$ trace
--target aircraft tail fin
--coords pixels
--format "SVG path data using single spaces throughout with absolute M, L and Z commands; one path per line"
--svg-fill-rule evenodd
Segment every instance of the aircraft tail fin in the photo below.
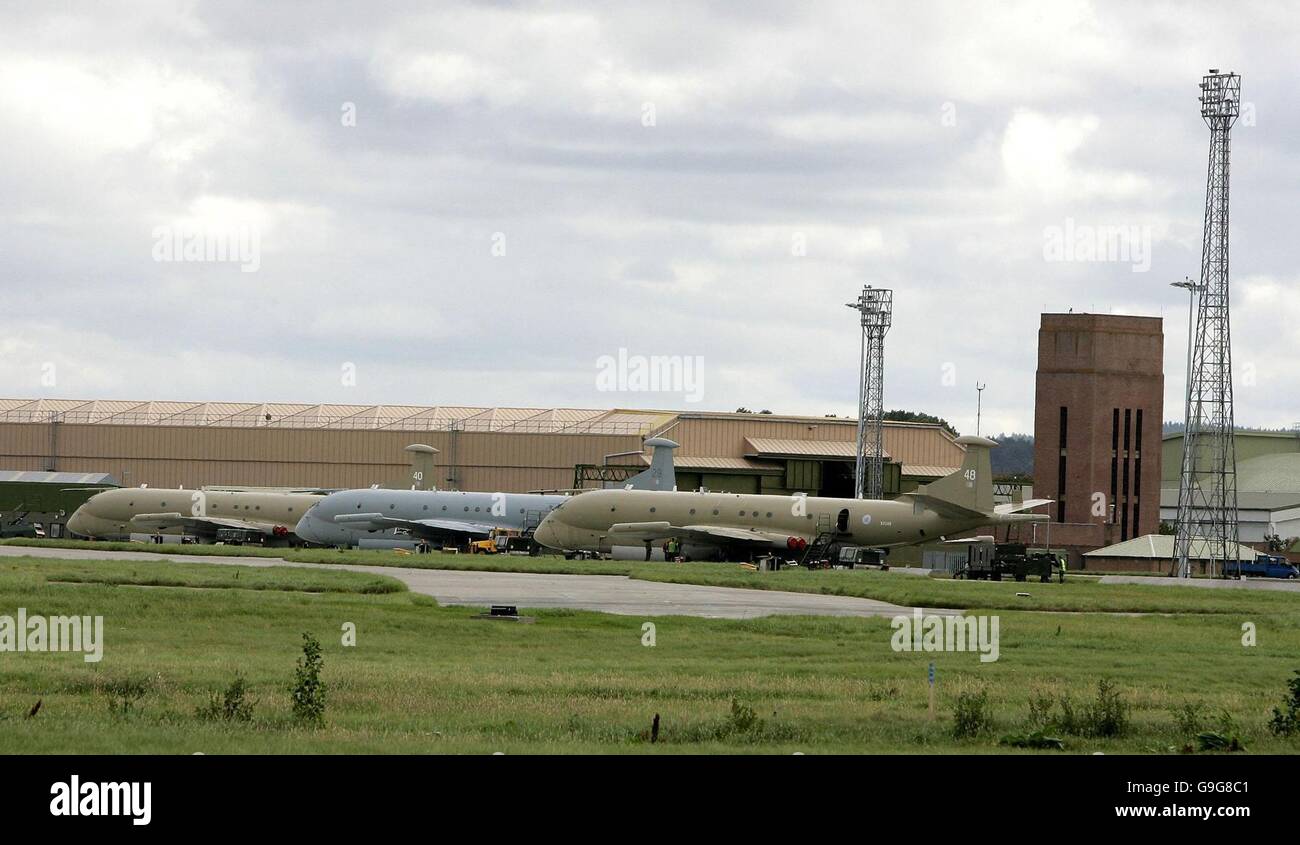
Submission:
M 676 485 L 673 452 L 680 444 L 665 438 L 657 437 L 645 440 L 645 445 L 652 447 L 651 465 L 648 469 L 625 480 L 621 486 L 625 489 L 644 490 L 662 490 L 671 491 L 676 489 Z
M 961 467 L 958 471 L 920 488 L 916 491 L 918 495 L 940 500 L 968 510 L 989 514 L 994 513 L 994 498 L 991 467 L 990 450 L 998 445 L 994 440 L 965 434 L 955 441 L 966 448 L 966 453 Z
M 408 480 L 412 490 L 436 490 L 436 477 L 434 473 L 436 448 L 423 444 L 411 444 L 403 449 L 410 455 L 410 468 Z

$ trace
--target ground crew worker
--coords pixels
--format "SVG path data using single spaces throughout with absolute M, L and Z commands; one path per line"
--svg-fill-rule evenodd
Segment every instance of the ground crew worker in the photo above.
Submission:
M 1067 570 L 1067 558 L 1064 554 L 1059 557 L 1060 565 L 1060 583 L 1064 583 Z

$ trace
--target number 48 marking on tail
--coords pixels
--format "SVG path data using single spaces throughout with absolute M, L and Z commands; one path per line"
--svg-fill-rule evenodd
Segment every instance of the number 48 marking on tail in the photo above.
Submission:
M 964 476 L 968 481 L 975 482 L 977 473 L 975 469 L 969 469 L 964 472 Z

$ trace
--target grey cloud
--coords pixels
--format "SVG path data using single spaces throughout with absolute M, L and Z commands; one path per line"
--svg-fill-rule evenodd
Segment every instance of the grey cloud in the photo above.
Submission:
M 857 327 L 844 305 L 864 282 L 896 288 L 897 312 L 888 346 L 887 405 L 929 410 L 973 430 L 975 380 L 987 381 L 986 420 L 1030 431 L 1036 334 L 1040 310 L 1123 309 L 1166 317 L 1167 418 L 1178 417 L 1186 300 L 1167 283 L 1198 272 L 1206 134 L 1195 108 L 1196 83 L 1208 64 L 1238 69 L 1258 123 L 1237 128 L 1234 150 L 1234 277 L 1276 285 L 1277 297 L 1240 306 L 1234 327 L 1239 360 L 1255 365 L 1259 384 L 1238 390 L 1241 422 L 1289 424 L 1296 336 L 1277 329 L 1282 314 L 1300 315 L 1293 243 L 1283 233 L 1300 176 L 1290 51 L 1298 25 L 1265 6 L 1241 14 L 1205 7 L 1215 26 L 1191 29 L 1170 8 L 1104 4 L 982 12 L 966 4 L 789 6 L 702 4 L 665 11 L 586 4 L 443 6 L 435 16 L 420 3 L 375 6 L 201 3 L 189 9 L 5 11 L 0 22 L 22 47 L 0 66 L 0 280 L 11 344 L 0 346 L 0 394 L 139 398 L 665 406 L 664 397 L 595 391 L 595 359 L 624 347 L 634 353 L 704 356 L 707 408 L 854 413 Z M 253 274 L 228 265 L 153 262 L 153 227 L 218 212 L 261 219 L 261 267 Z M 1133 274 L 1127 264 L 1043 261 L 1044 229 L 1067 221 L 1152 226 L 1151 271 Z M 1002 153 L 1015 115 L 1028 113 L 1044 127 L 1092 124 L 1073 149 L 1024 176 Z M 56 389 L 39 385 L 39 362 L 65 360 Z M 341 362 L 357 363 L 357 387 L 338 384 Z M 343 104 L 356 105 L 356 127 L 341 125 Z M 641 125 L 643 102 L 655 104 L 655 126 Z M 944 365 L 956 367 L 957 385 L 941 383 Z M 463 92 L 429 82 L 445 72 Z M 794 236 L 805 237 L 807 255 L 792 255 Z M 506 255 L 491 254 L 500 232 Z

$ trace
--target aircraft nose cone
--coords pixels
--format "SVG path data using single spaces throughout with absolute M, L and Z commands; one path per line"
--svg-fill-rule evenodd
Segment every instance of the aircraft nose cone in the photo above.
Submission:
M 553 517 L 547 516 L 539 525 L 534 533 L 534 538 L 536 542 L 545 547 L 558 550 L 562 549 L 561 541 L 559 536 L 560 532 L 556 528 L 556 522 Z
M 66 527 L 69 532 L 82 536 L 88 536 L 87 529 L 87 521 L 79 507 L 71 516 L 66 523 Z
M 298 522 L 295 527 L 294 532 L 300 539 L 310 542 L 319 543 L 323 543 L 322 535 L 319 529 L 319 521 L 312 513 L 309 509 Z

